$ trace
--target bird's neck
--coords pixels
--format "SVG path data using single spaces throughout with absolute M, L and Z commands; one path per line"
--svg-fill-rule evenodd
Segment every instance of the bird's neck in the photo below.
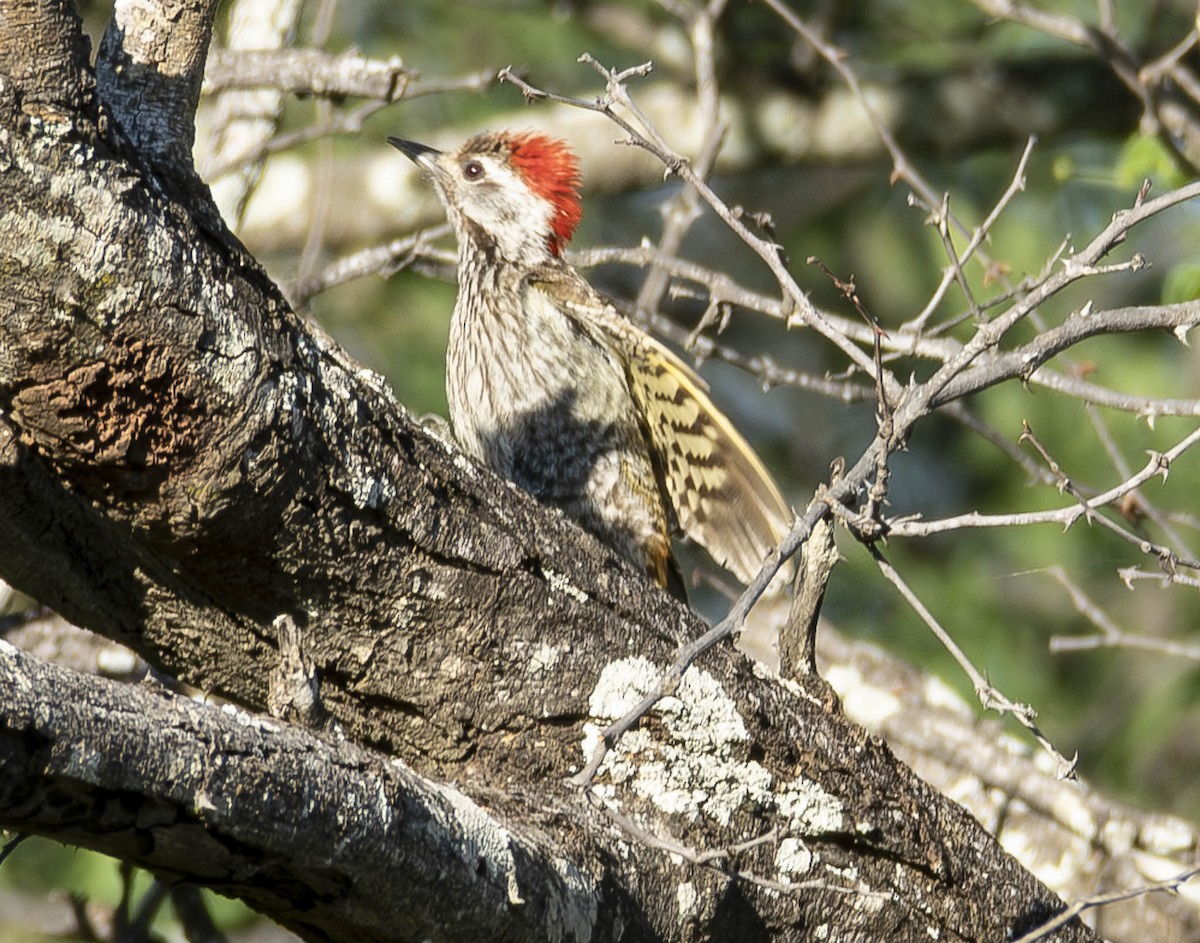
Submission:
M 532 237 L 527 233 L 495 232 L 485 230 L 469 220 L 457 228 L 459 251 L 459 272 L 480 267 L 496 266 L 529 270 L 555 261 L 558 257 L 551 250 L 549 237 L 542 238 Z

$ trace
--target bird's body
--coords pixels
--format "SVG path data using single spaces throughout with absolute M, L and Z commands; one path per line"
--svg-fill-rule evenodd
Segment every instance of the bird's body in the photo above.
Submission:
M 670 577 L 669 524 L 649 452 L 629 390 L 616 339 L 565 311 L 548 293 L 572 292 L 584 306 L 597 301 L 588 284 L 557 258 L 526 271 L 507 267 L 482 269 L 460 260 L 459 294 L 452 320 L 448 352 L 447 388 L 451 421 L 463 449 L 546 504 L 558 507 L 607 544 L 643 566 L 664 586 Z
M 503 133 L 477 135 L 452 154 L 389 138 L 434 179 L 459 241 L 458 295 L 451 324 L 447 364 L 447 390 L 454 433 L 466 452 L 547 504 L 559 508 L 658 582 L 683 595 L 670 547 L 670 532 L 678 525 L 745 581 L 752 577 L 790 523 L 790 513 L 762 464 L 705 394 L 702 381 L 671 352 L 632 325 L 560 256 L 580 217 L 577 160 L 564 144 L 541 135 Z

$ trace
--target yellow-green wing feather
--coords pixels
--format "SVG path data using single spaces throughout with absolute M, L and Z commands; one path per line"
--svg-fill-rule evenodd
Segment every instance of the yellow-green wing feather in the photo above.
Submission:
M 648 433 L 662 462 L 665 489 L 670 498 L 682 530 L 745 583 L 757 574 L 767 553 L 778 545 L 792 523 L 792 514 L 765 466 L 726 416 L 715 407 L 707 395 L 705 383 L 673 353 L 649 336 L 641 335 L 628 365 L 631 389 L 645 414 Z
M 705 548 L 716 561 L 747 583 L 757 574 L 767 554 L 779 544 L 794 518 L 767 469 L 729 420 L 709 399 L 705 382 L 669 349 L 634 326 L 572 269 L 562 264 L 541 269 L 530 281 L 574 314 L 577 323 L 600 341 L 611 345 L 617 357 L 625 363 L 631 393 L 643 415 L 646 435 L 662 476 L 661 486 L 683 532 Z

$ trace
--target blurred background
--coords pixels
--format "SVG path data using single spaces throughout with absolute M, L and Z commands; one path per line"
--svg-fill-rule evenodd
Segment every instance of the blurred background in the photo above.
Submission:
M 389 134 L 447 147 L 482 129 L 540 127 L 567 139 L 582 155 L 585 217 L 573 244 L 578 252 L 657 241 L 681 185 L 601 114 L 550 103 L 527 104 L 516 87 L 493 80 L 506 65 L 539 88 L 592 101 L 605 90 L 582 52 L 618 70 L 652 60 L 654 71 L 628 88 L 675 151 L 698 160 L 715 133 L 704 95 L 718 94 L 723 143 L 709 179 L 720 197 L 764 223 L 817 308 L 847 319 L 860 317 L 810 257 L 855 285 L 865 307 L 885 331 L 895 332 L 925 312 L 948 264 L 945 245 L 870 124 L 864 99 L 918 173 L 969 229 L 980 224 L 1009 187 L 1029 138 L 1036 135 L 1024 183 L 989 230 L 986 265 L 973 260 L 962 268 L 976 301 L 1005 297 L 1095 235 L 1151 181 L 1151 197 L 1192 180 L 1199 155 L 1187 137 L 1195 104 L 1169 82 L 1154 108 L 1131 92 L 1107 57 L 1048 28 L 998 19 L 968 0 L 793 2 L 790 7 L 825 42 L 842 50 L 863 91 L 858 99 L 830 65 L 763 3 L 731 2 L 715 22 L 710 87 L 697 80 L 696 36 L 686 0 L 585 2 L 402 0 L 247 3 L 223 8 L 216 42 L 222 47 L 267 48 L 270 41 L 392 63 L 404 94 L 395 101 L 230 89 L 217 75 L 201 105 L 196 160 L 232 226 L 294 302 L 361 362 L 384 376 L 411 413 L 446 413 L 443 356 L 453 300 L 453 249 L 434 195 L 384 139 Z M 1194 587 L 1119 579 L 1119 568 L 1156 572 L 1156 559 L 1102 528 L 1084 523 L 958 531 L 920 540 L 891 540 L 884 551 L 934 615 L 1000 691 L 1037 708 L 1042 731 L 1098 788 L 1137 806 L 1200 820 L 1200 607 Z M 976 424 L 1010 445 L 1007 451 L 949 415 L 929 418 L 893 462 L 888 513 L 932 519 L 965 513 L 1004 514 L 1066 506 L 1072 499 L 1013 460 L 1010 451 L 1047 464 L 1020 436 L 1025 421 L 1071 481 L 1089 494 L 1110 489 L 1195 428 L 1197 422 L 1094 407 L 1036 384 L 1005 383 L 965 402 Z M 870 379 L 850 373 L 844 355 L 812 333 L 736 304 L 702 335 L 736 356 L 708 358 L 701 368 L 716 401 L 755 445 L 794 506 L 803 507 L 839 456 L 852 464 L 877 430 Z M 1055 297 L 1003 342 L 1016 347 L 1090 302 L 1096 309 L 1193 299 L 1200 294 L 1200 207 L 1188 203 L 1137 227 L 1111 261 L 1144 255 L 1148 268 L 1087 279 Z M 845 532 L 822 614 L 833 627 L 923 665 L 975 704 L 970 682 Z M 1196 353 L 1166 333 L 1116 335 L 1085 342 L 1051 364 L 1061 373 L 1143 398 L 1200 399 Z M 1122 64 L 1134 71 L 1171 53 L 1188 69 L 1198 68 L 1194 4 L 1179 2 L 1043 0 L 1037 10 L 1120 36 Z M 122 894 L 115 863 L 30 839 L 0 869 L 0 913 L 58 887 L 111 912 Z M 1192 561 L 1200 541 L 1200 454 L 1188 452 L 1113 519 Z M 696 330 L 708 307 L 708 297 L 684 281 L 634 310 L 649 272 L 644 266 L 610 262 L 585 270 L 594 283 L 678 344 Z M 770 298 L 779 294 L 767 267 L 705 208 L 684 234 L 678 255 Z M 1097 626 L 1067 592 L 1065 578 L 1118 628 L 1151 644 L 1052 653 L 1051 637 L 1096 635 Z M 734 588 L 699 553 L 686 559 L 698 609 L 717 618 Z M 962 290 L 953 285 L 929 312 L 936 330 L 965 341 L 974 327 Z M 222 923 L 235 939 L 276 939 L 233 905 L 222 901 Z M 893 355 L 887 365 L 900 380 L 928 378 L 938 363 Z M 87 2 L 81 9 L 96 46 L 111 11 L 107 4 Z M 69 935 L 70 901 L 57 897 Z

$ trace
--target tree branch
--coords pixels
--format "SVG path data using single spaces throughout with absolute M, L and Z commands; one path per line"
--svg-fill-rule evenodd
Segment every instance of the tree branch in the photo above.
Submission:
M 285 723 L 200 703 L 149 686 L 123 684 L 81 674 L 36 660 L 0 640 L 0 823 L 110 854 L 146 868 L 170 882 L 184 878 L 241 899 L 307 940 L 352 938 L 365 942 L 404 939 L 417 927 L 437 927 L 446 939 L 609 936 L 614 928 L 589 923 L 599 913 L 617 914 L 624 908 L 604 903 L 607 893 L 565 862 L 558 866 L 532 840 L 506 828 L 459 791 L 422 780 L 398 760 L 382 757 L 342 740 L 322 739 Z
M 70 4 L 41 0 L 13 0 L 7 4 L 4 17 L 0 19 L 0 76 L 7 75 L 20 91 L 31 114 L 37 114 L 37 106 L 42 105 L 71 110 L 83 107 L 91 90 L 91 83 L 86 73 L 90 52 L 78 15 Z
M 97 90 L 126 137 L 165 179 L 189 174 L 192 169 L 191 151 L 195 140 L 194 118 L 211 36 L 217 0 L 178 3 L 171 0 L 118 0 L 96 59 Z
M 288 49 L 275 50 L 231 51 L 217 49 L 210 55 L 204 78 L 203 93 L 210 94 L 233 90 L 268 88 L 285 93 L 336 98 L 353 96 L 369 98 L 391 103 L 403 97 L 412 75 L 399 57 L 381 60 L 367 58 L 354 51 L 332 54 L 320 49 Z

